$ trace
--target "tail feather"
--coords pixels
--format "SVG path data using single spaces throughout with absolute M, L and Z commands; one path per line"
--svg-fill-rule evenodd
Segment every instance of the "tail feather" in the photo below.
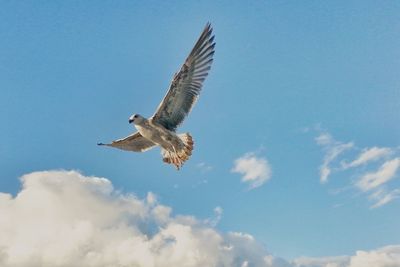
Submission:
M 192 154 L 194 143 L 192 136 L 188 133 L 183 133 L 185 134 L 179 134 L 178 136 L 182 141 L 184 145 L 180 150 L 176 151 L 169 151 L 162 149 L 162 151 L 163 161 L 168 164 L 173 164 L 178 170 L 183 166 L 184 162 L 188 160 Z

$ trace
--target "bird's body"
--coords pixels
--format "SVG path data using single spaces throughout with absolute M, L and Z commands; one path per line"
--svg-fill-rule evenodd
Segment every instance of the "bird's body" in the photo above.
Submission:
M 173 149 L 179 149 L 183 147 L 183 143 L 176 133 L 168 130 L 162 126 L 155 123 L 150 119 L 150 120 L 145 119 L 143 123 L 135 125 L 136 128 L 141 135 L 145 138 L 149 140 L 158 145 L 164 149 L 169 151 L 173 151 Z
M 132 115 L 129 119 L 129 123 L 133 123 L 138 131 L 129 136 L 122 139 L 116 140 L 109 144 L 98 143 L 104 145 L 118 148 L 123 150 L 139 152 L 144 152 L 156 146 L 160 146 L 164 162 L 175 165 L 178 170 L 183 164 L 191 156 L 193 148 L 193 139 L 189 133 L 177 134 L 176 130 L 190 111 L 197 99 L 199 95 L 203 82 L 207 76 L 210 69 L 213 58 L 215 44 L 211 26 L 207 24 L 200 37 L 178 73 L 175 74 L 166 95 L 154 114 L 151 118 L 147 119 L 137 114 Z

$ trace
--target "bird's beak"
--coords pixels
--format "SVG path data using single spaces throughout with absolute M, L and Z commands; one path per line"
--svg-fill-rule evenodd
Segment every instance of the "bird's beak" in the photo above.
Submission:
M 130 125 L 134 120 L 133 119 L 129 119 L 128 123 L 129 122 Z

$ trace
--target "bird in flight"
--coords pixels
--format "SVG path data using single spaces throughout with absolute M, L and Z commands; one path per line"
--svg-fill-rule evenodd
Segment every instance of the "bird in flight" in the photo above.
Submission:
M 124 138 L 113 141 L 109 144 L 99 143 L 97 145 L 113 147 L 128 151 L 144 152 L 157 146 L 161 147 L 162 158 L 165 163 L 172 164 L 179 170 L 192 153 L 194 143 L 191 135 L 188 133 L 177 134 L 176 130 L 191 110 L 199 96 L 203 83 L 209 72 L 213 59 L 215 44 L 211 24 L 208 22 L 189 55 L 186 59 L 179 72 L 175 73 L 166 95 L 158 107 L 154 115 L 148 119 L 138 114 L 132 115 L 129 119 L 129 123 L 133 123 L 138 131 Z

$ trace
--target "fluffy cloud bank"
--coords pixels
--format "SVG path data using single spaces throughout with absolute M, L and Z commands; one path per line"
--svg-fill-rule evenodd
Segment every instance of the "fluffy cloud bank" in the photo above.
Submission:
M 276 259 L 270 256 L 263 247 L 250 235 L 239 233 L 220 234 L 209 224 L 190 216 L 172 216 L 170 207 L 159 204 L 154 194 L 149 193 L 145 200 L 138 199 L 133 195 L 120 193 L 113 189 L 111 182 L 104 178 L 86 177 L 74 171 L 48 171 L 28 174 L 21 178 L 23 187 L 16 197 L 0 192 L 0 266 L 9 267 L 86 266 L 84 267 L 164 266 L 275 266 Z M 223 212 L 219 206 L 216 210 L 217 216 Z
M 95 177 L 86 177 L 75 171 L 47 171 L 28 174 L 21 178 L 22 189 L 15 197 L 6 193 L 0 193 L 0 267 L 67 267 L 74 266 L 97 267 L 145 267 L 184 266 L 247 267 L 253 266 L 274 267 L 343 267 L 373 266 L 378 267 L 400 267 L 400 246 L 392 246 L 373 251 L 358 251 L 354 257 L 337 257 L 322 259 L 302 258 L 289 262 L 273 256 L 250 235 L 243 233 L 221 233 L 215 230 L 209 222 L 199 220 L 191 216 L 172 216 L 172 208 L 160 204 L 154 194 L 149 193 L 145 199 L 139 199 L 131 194 L 123 194 L 115 190 L 108 179 Z M 217 221 L 222 213 L 222 208 L 216 207 Z
M 323 258 L 310 258 L 304 257 L 294 260 L 293 264 L 297 267 L 400 267 L 400 246 L 387 246 L 376 250 L 368 251 L 357 251 L 355 255 L 350 257 L 348 256 L 331 257 Z

